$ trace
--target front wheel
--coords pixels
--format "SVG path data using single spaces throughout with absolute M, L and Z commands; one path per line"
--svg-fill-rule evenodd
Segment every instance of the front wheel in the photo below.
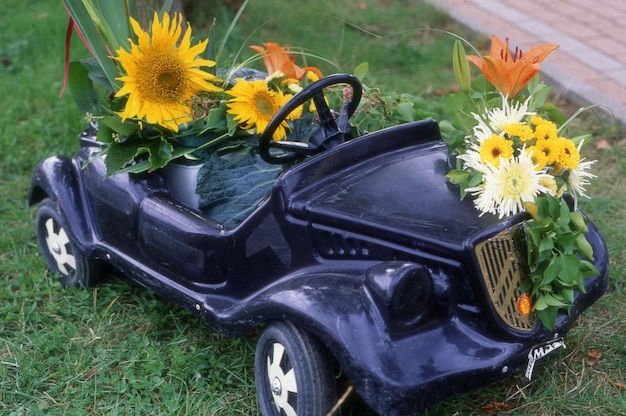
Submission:
M 99 272 L 98 264 L 95 260 L 87 258 L 81 254 L 71 236 L 68 225 L 58 206 L 47 197 L 39 205 L 36 215 L 36 230 L 38 242 L 45 261 L 50 271 L 60 275 L 62 286 L 91 286 L 98 280 Z
M 315 416 L 326 415 L 336 403 L 336 384 L 332 372 L 332 363 L 322 345 L 303 330 L 288 322 L 273 322 L 265 328 L 258 340 L 255 356 L 255 380 L 261 413 L 265 416 Z

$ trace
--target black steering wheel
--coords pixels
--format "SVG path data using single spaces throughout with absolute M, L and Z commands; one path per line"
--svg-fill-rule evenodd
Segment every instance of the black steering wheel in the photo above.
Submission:
M 354 113 L 360 101 L 362 94 L 362 87 L 360 81 L 355 76 L 347 74 L 335 74 L 323 78 L 307 86 L 287 102 L 273 117 L 267 126 L 259 141 L 259 153 L 266 162 L 273 164 L 286 164 L 333 147 L 351 138 L 348 120 Z M 280 125 L 297 107 L 312 98 L 319 118 L 320 127 L 313 133 L 308 142 L 296 141 L 276 141 L 272 139 L 273 134 Z M 344 102 L 341 112 L 336 119 L 325 101 L 323 89 L 338 84 L 349 84 L 352 88 L 352 97 L 350 101 Z

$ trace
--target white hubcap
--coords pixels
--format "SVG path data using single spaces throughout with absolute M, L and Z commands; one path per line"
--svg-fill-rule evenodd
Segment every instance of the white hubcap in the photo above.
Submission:
M 293 393 L 297 393 L 297 384 L 293 367 L 286 372 L 281 366 L 281 362 L 285 351 L 284 345 L 275 342 L 272 346 L 272 358 L 268 353 L 267 360 L 267 374 L 275 404 L 278 410 L 283 410 L 287 416 L 297 416 L 296 411 L 288 401 L 289 396 L 289 392 Z
M 69 243 L 69 239 L 66 232 L 62 227 L 58 227 L 58 232 L 54 232 L 55 222 L 53 218 L 46 219 L 45 225 L 47 233 L 46 240 L 48 251 L 51 255 L 56 263 L 59 272 L 65 275 L 69 275 L 71 271 L 76 269 L 76 263 L 75 256 L 70 252 L 68 252 Z

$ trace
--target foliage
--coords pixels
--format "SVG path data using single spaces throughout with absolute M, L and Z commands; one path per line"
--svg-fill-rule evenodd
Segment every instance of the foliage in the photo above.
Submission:
M 531 266 L 529 278 L 523 282 L 518 289 L 531 295 L 535 300 L 534 309 L 542 323 L 548 328 L 552 327 L 559 309 L 570 305 L 574 300 L 575 290 L 585 294 L 584 278 L 600 273 L 589 260 L 593 261 L 593 249 L 584 236 L 588 230 L 586 220 L 580 212 L 572 211 L 565 200 L 547 195 L 536 199 L 536 212 L 533 206 L 533 220 L 525 222 L 528 262 Z
M 594 175 L 587 171 L 594 162 L 584 161 L 579 152 L 588 134 L 569 139 L 563 136 L 572 119 L 566 120 L 554 104 L 546 102 L 550 89 L 538 80 L 538 70 L 542 61 L 557 45 L 540 45 L 523 54 L 519 48 L 511 57 L 507 39 L 506 45 L 493 35 L 491 52 L 483 58 L 476 55 L 466 56 L 459 40 L 452 53 L 456 78 L 464 91 L 458 94 L 451 94 L 447 102 L 447 109 L 454 117 L 453 124 L 464 133 L 448 140 L 451 152 L 458 153 L 455 167 L 447 175 L 448 180 L 459 186 L 461 198 L 469 194 L 474 198 L 474 206 L 484 215 L 497 215 L 501 218 L 526 212 L 532 215 L 534 220 L 525 222 L 527 256 L 530 276 L 516 289 L 531 296 L 534 302 L 533 309 L 547 329 L 553 329 L 559 308 L 568 306 L 574 301 L 574 289 L 584 292 L 584 278 L 599 273 L 588 260 L 593 260 L 591 245 L 586 241 L 583 216 L 576 211 L 578 198 L 587 196 L 585 189 Z M 489 83 L 469 83 L 469 61 L 477 65 Z M 573 212 L 562 198 L 566 194 L 574 198 Z

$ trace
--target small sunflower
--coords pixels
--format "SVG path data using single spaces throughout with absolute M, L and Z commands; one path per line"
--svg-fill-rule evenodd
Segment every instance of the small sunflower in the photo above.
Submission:
M 173 131 L 178 131 L 178 125 L 192 120 L 191 99 L 196 93 L 203 91 L 220 91 L 221 89 L 210 82 L 217 80 L 215 76 L 200 69 L 200 67 L 211 67 L 215 65 L 214 61 L 195 58 L 205 50 L 208 40 L 203 41 L 191 47 L 191 26 L 187 29 L 181 41 L 177 46 L 182 31 L 180 15 L 175 15 L 173 21 L 166 12 L 161 22 L 155 12 L 150 34 L 144 31 L 136 20 L 130 19 L 133 30 L 137 36 L 138 44 L 131 42 L 129 52 L 121 48 L 117 52 L 117 56 L 112 58 L 120 62 L 127 75 L 118 78 L 124 85 L 114 96 L 118 97 L 129 95 L 124 110 L 119 113 L 123 120 L 130 118 L 139 118 L 151 123 L 158 124 Z
M 486 138 L 480 147 L 480 155 L 481 159 L 484 164 L 490 164 L 496 167 L 500 166 L 501 159 L 509 159 L 514 155 L 513 143 L 509 140 L 497 134 L 493 134 L 490 138 Z
M 267 82 L 262 80 L 246 81 L 242 79 L 238 79 L 236 83 L 227 93 L 233 97 L 227 101 L 227 112 L 235 116 L 234 120 L 241 124 L 244 129 L 249 129 L 256 128 L 257 134 L 262 134 L 265 130 L 269 122 L 279 109 L 284 106 L 291 96 L 287 94 L 269 89 Z M 289 126 L 284 120 L 274 133 L 273 140 L 281 140 L 286 137 Z M 287 118 L 294 119 L 300 116 L 294 112 Z

